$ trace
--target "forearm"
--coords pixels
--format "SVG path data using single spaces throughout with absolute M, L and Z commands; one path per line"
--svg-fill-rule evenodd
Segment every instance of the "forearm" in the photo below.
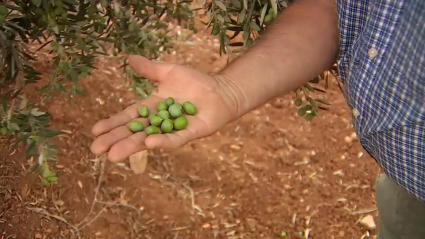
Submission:
M 290 92 L 324 71 L 330 68 L 335 61 L 338 53 L 339 39 L 335 4 L 333 0 L 300 0 L 285 10 L 256 42 L 253 47 L 240 56 L 216 76 L 224 85 L 225 90 L 233 97 L 236 118 L 274 98 Z

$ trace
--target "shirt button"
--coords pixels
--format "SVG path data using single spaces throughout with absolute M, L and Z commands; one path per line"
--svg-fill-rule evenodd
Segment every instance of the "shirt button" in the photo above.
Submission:
M 360 113 L 357 109 L 353 109 L 352 111 L 353 115 L 357 118 L 360 114 Z
M 373 47 L 368 50 L 368 54 L 370 58 L 374 58 L 378 55 L 378 51 Z

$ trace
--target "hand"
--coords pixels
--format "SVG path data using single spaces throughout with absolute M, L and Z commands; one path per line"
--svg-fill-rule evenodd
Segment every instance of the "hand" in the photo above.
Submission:
M 130 66 L 140 75 L 152 81 L 158 82 L 157 90 L 149 97 L 129 107 L 107 119 L 104 119 L 96 123 L 92 129 L 92 133 L 97 137 L 92 144 L 91 149 L 93 153 L 98 155 L 107 152 L 109 160 L 116 162 L 124 159 L 141 150 L 157 148 L 170 149 L 179 147 L 195 139 L 208 136 L 219 130 L 223 126 L 234 119 L 236 114 L 237 109 L 234 98 L 225 92 L 232 92 L 225 89 L 227 84 L 220 79 L 203 73 L 199 71 L 182 66 L 163 63 L 156 63 L 140 56 L 131 56 L 129 59 Z M 172 133 L 151 135 L 147 136 L 145 132 L 132 133 L 127 127 L 127 123 L 132 120 L 137 119 L 143 121 L 146 128 L 148 120 L 139 116 L 138 111 L 138 107 L 143 104 L 147 105 L 151 112 L 156 112 L 156 103 L 169 97 L 173 97 L 176 102 L 182 103 L 185 101 L 191 101 L 197 107 L 198 111 L 196 115 L 188 115 L 188 125 L 186 129 Z

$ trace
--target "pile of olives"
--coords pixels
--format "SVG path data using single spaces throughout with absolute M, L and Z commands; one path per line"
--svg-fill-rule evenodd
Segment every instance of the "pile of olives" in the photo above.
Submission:
M 140 121 L 134 120 L 128 123 L 128 127 L 133 133 L 140 132 L 144 130 L 147 135 L 163 133 L 170 133 L 174 130 L 182 130 L 186 128 L 188 124 L 188 119 L 183 113 L 190 115 L 194 115 L 197 113 L 197 109 L 193 103 L 186 101 L 182 104 L 176 103 L 172 97 L 168 97 L 165 101 L 159 101 L 156 105 L 157 113 L 151 113 L 149 109 L 146 105 L 142 105 L 138 108 L 138 112 L 140 116 L 144 118 L 148 118 L 149 122 L 149 126 L 145 128 L 144 124 Z

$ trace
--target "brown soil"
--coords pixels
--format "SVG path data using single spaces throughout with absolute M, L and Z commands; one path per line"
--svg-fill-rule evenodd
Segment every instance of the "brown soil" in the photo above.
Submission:
M 309 123 L 297 116 L 292 95 L 278 98 L 223 128 L 220 132 L 207 138 L 195 141 L 177 150 L 149 152 L 149 159 L 146 172 L 136 176 L 129 168 L 128 163 L 113 164 L 95 156 L 88 150 L 93 138 L 90 132 L 92 125 L 98 120 L 121 110 L 136 99 L 128 90 L 118 68 L 120 62 L 112 58 L 100 59 L 98 71 L 82 81 L 87 96 L 75 99 L 76 105 L 71 104 L 65 97 L 56 97 L 47 109 L 52 115 L 53 127 L 69 131 L 57 138 L 59 153 L 55 169 L 58 173 L 58 183 L 44 189 L 36 175 L 25 172 L 29 164 L 24 160 L 22 151 L 11 149 L 5 141 L 1 141 L 0 180 L 0 238 L 107 238 L 173 239 L 182 238 L 200 239 L 219 238 L 299 238 L 328 239 L 371 238 L 377 233 L 361 227 L 357 222 L 363 216 L 372 214 L 377 222 L 374 199 L 374 181 L 379 172 L 378 166 L 364 151 L 357 140 L 352 140 L 351 113 L 335 81 L 331 85 L 327 97 L 332 104 L 331 111 L 323 113 L 322 122 L 316 119 Z M 173 53 L 164 57 L 165 61 L 188 65 L 206 72 L 214 73 L 226 65 L 227 56 L 219 57 L 217 40 L 205 33 L 200 33 L 188 40 L 195 44 L 179 44 Z M 51 216 L 32 211 L 28 208 L 42 209 Z M 97 201 L 89 214 L 97 188 Z M 80 226 L 78 236 L 72 227 Z M 278 236 L 284 230 L 286 237 Z M 87 220 L 80 224 L 88 214 Z

